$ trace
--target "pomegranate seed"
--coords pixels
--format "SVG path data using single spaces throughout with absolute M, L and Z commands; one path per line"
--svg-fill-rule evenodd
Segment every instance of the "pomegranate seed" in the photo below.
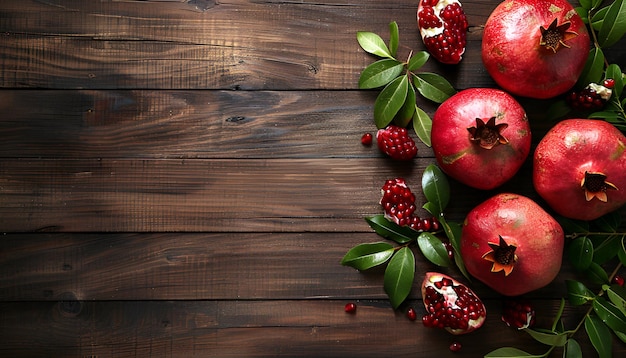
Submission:
M 615 80 L 610 78 L 609 79 L 605 79 L 603 82 L 603 86 L 607 88 L 611 89 L 613 88 L 615 84 Z
M 455 352 L 456 352 L 460 351 L 462 347 L 461 343 L 457 342 L 453 342 L 449 347 L 450 351 Z
M 347 303 L 344 308 L 346 313 L 355 313 L 357 308 L 356 304 L 354 303 Z
M 625 282 L 625 278 L 619 275 L 615 275 L 612 280 L 612 283 L 623 287 Z
M 373 135 L 370 133 L 366 133 L 362 135 L 361 139 L 361 143 L 366 146 L 370 146 L 372 144 L 373 140 Z
M 411 321 L 415 321 L 417 317 L 417 315 L 414 309 L 412 307 L 407 310 L 407 318 Z

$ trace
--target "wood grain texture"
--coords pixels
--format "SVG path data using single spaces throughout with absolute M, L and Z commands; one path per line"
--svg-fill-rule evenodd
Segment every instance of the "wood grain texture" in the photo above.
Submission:
M 358 48 L 356 31 L 373 31 L 387 38 L 389 21 L 398 22 L 401 37 L 400 60 L 423 48 L 415 24 L 417 1 L 150 0 L 8 0 L 0 2 L 0 317 L 0 356 L 13 357 L 419 357 L 454 357 L 447 347 L 454 341 L 462 342 L 464 356 L 478 357 L 497 347 L 512 346 L 540 354 L 548 350 L 523 333 L 507 328 L 500 320 L 502 297 L 476 281 L 471 286 L 484 299 L 489 313 L 486 325 L 470 335 L 455 337 L 408 320 L 404 315 L 409 305 L 424 313 L 418 287 L 424 271 L 441 270 L 463 279 L 457 270 L 438 268 L 418 255 L 414 289 L 399 310 L 392 310 L 383 288 L 384 266 L 363 273 L 339 264 L 342 257 L 354 245 L 381 240 L 362 218 L 381 212 L 379 189 L 387 178 L 405 176 L 416 193 L 421 193 L 420 176 L 426 166 L 435 162 L 431 149 L 419 143 L 419 157 L 411 162 L 392 162 L 373 147 L 360 145 L 361 134 L 375 131 L 371 114 L 378 91 L 358 91 L 359 72 L 376 59 Z M 480 60 L 481 29 L 495 1 L 469 0 L 463 2 L 470 25 L 467 51 L 460 66 L 445 66 L 430 60 L 422 70 L 443 74 L 457 89 L 494 86 Z M 530 159 L 514 179 L 495 191 L 479 192 L 452 181 L 452 202 L 446 213 L 450 220 L 462 221 L 468 210 L 497 191 L 513 191 L 539 200 L 531 185 Z M 564 280 L 582 278 L 566 261 L 553 284 L 527 295 L 534 301 L 540 327 L 549 327 L 565 291 Z M 520 99 L 531 120 L 534 146 L 553 122 L 546 120 L 547 101 Z M 563 318 L 566 328 L 575 328 L 586 310 L 566 305 Z M 622 41 L 606 52 L 615 63 L 626 64 L 626 42 Z M 596 355 L 583 331 L 576 335 L 586 358 Z M 626 345 L 613 338 L 613 356 L 626 356 Z M 432 116 L 437 105 L 420 98 L 417 104 Z M 358 303 L 356 316 L 342 311 L 346 302 Z
M 344 300 L 310 300 L 215 301 L 81 302 L 68 301 L 36 303 L 30 302 L 0 303 L 0 318 L 5 323 L 0 332 L 5 340 L 0 349 L 0 355 L 7 353 L 14 357 L 52 356 L 93 357 L 145 356 L 186 357 L 409 357 L 457 357 L 459 353 L 450 352 L 448 348 L 454 340 L 463 344 L 462 355 L 470 357 L 478 357 L 498 347 L 512 346 L 538 354 L 546 352 L 547 347 L 533 341 L 528 335 L 505 326 L 496 314 L 491 315 L 481 330 L 482 335 L 471 334 L 455 337 L 436 329 L 424 328 L 420 322 L 407 320 L 403 311 L 391 312 L 387 301 L 368 300 L 358 301 L 357 315 L 349 315 L 343 312 Z M 565 326 L 574 326 L 581 312 L 567 309 Z M 554 316 L 558 307 L 552 302 L 547 302 L 540 313 L 546 316 Z M 500 309 L 500 301 L 488 301 L 487 311 L 497 313 Z M 593 348 L 583 343 L 585 357 L 594 355 Z M 409 301 L 420 312 L 424 312 L 420 302 Z M 614 353 L 616 358 L 626 351 L 617 349 Z M 19 324 L 25 320 L 36 324 L 29 326 Z M 581 334 L 580 342 L 585 343 L 585 337 Z

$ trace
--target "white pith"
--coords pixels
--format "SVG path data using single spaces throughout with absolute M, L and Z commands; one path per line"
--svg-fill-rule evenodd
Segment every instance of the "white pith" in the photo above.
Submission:
M 459 0 L 440 0 L 436 5 L 432 7 L 434 11 L 435 16 L 442 22 L 444 21 L 440 16 L 440 12 L 447 6 L 451 4 L 460 4 Z M 444 32 L 444 25 L 434 28 L 420 28 L 420 34 L 423 38 L 436 36 Z M 418 7 L 418 18 L 419 14 L 423 8 L 420 3 Z
M 612 90 L 602 85 L 594 83 L 589 83 L 588 87 L 596 92 L 602 99 L 606 101 L 610 98 L 612 94 Z

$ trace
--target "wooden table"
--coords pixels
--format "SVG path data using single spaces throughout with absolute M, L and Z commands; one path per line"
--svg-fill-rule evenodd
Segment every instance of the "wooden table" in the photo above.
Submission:
M 381 269 L 360 273 L 338 263 L 353 245 L 380 240 L 362 218 L 379 213 L 379 190 L 386 179 L 403 176 L 418 193 L 421 172 L 435 160 L 430 149 L 420 144 L 418 158 L 408 164 L 389 161 L 376 148 L 360 145 L 361 134 L 375 131 L 372 115 L 376 91 L 357 90 L 358 74 L 375 59 L 358 47 L 356 31 L 374 31 L 387 39 L 389 21 L 398 21 L 402 54 L 423 49 L 415 26 L 416 1 L 261 1 L 167 0 L 155 1 L 5 0 L 0 4 L 0 233 L 0 355 L 6 357 L 247 357 L 251 356 L 328 357 L 480 356 L 498 347 L 511 346 L 542 354 L 547 348 L 499 321 L 502 298 L 477 282 L 472 286 L 485 302 L 490 313 L 483 329 L 458 338 L 407 319 L 403 311 L 411 305 L 423 314 L 418 286 L 424 272 L 438 269 L 418 256 L 416 285 L 403 309 L 393 311 L 383 290 Z M 480 62 L 481 26 L 495 5 L 493 1 L 464 1 L 470 26 L 466 56 L 459 66 L 442 66 L 431 59 L 423 70 L 443 74 L 458 88 L 495 86 Z M 567 262 L 556 282 L 528 296 L 535 301 L 540 326 L 550 323 L 565 292 L 563 279 L 577 277 Z M 460 221 L 469 209 L 496 192 L 478 192 L 453 182 L 453 201 L 447 215 Z M 527 164 L 514 180 L 500 189 L 534 197 Z M 538 133 L 550 125 L 542 120 L 543 104 L 523 99 Z M 574 327 L 585 313 L 568 305 L 564 315 L 566 326 Z M 609 53 L 616 63 L 626 64 L 625 41 Z M 578 335 L 586 357 L 596 355 L 584 333 Z M 359 308 L 354 316 L 343 312 L 345 303 L 356 302 Z M 625 355 L 626 347 L 614 338 L 614 356 Z M 454 340 L 464 345 L 458 355 L 447 348 Z M 436 107 L 420 99 L 420 105 L 431 115 Z M 446 271 L 462 280 L 457 270 Z

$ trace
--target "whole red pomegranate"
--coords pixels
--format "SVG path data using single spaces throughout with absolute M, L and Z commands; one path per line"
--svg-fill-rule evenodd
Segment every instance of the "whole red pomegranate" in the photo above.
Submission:
M 554 211 L 565 217 L 582 220 L 592 220 L 617 209 L 626 203 L 626 137 L 611 124 L 602 120 L 580 119 L 568 119 L 560 122 L 550 129 L 537 146 L 533 160 L 533 183 L 536 191 Z
M 454 279 L 444 274 L 433 272 L 427 272 L 421 286 L 422 297 L 426 312 L 422 319 L 423 324 L 427 327 L 442 328 L 455 335 L 469 333 L 481 327 L 485 320 L 486 316 L 486 308 L 482 302 L 471 289 Z
M 508 296 L 517 296 L 547 286 L 557 275 L 561 266 L 564 243 L 564 232 L 557 221 L 532 200 L 524 196 L 508 193 L 503 193 L 494 196 L 480 204 L 469 212 L 463 224 L 460 248 L 462 258 L 469 273 L 499 293 Z
M 471 187 L 487 190 L 500 186 L 515 174 L 529 155 L 531 142 L 531 133 L 526 113 L 522 107 L 513 97 L 501 90 L 488 88 L 471 88 L 459 92 L 442 103 L 436 111 L 433 117 L 431 136 L 432 147 L 440 168 L 453 178 Z
M 583 69 L 590 49 L 590 40 L 585 24 L 567 0 L 505 0 L 496 7 L 489 17 L 484 28 L 482 42 L 482 59 L 485 67 L 497 84 L 507 91 L 515 95 L 544 99 L 554 97 L 565 92 L 575 84 Z

